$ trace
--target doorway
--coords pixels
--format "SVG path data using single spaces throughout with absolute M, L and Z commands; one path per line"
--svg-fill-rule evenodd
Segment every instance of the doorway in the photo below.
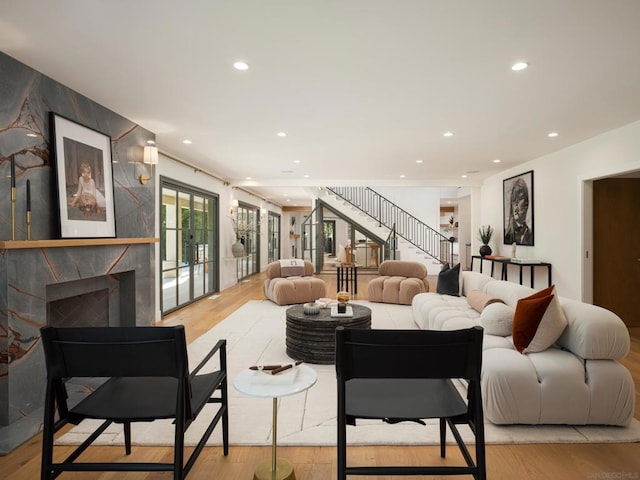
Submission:
M 219 290 L 218 239 L 218 199 L 217 195 L 189 187 L 168 179 L 161 179 L 161 206 L 160 213 L 161 237 L 160 242 L 161 280 L 161 310 L 163 315 L 186 305 L 206 295 Z
M 640 298 L 637 294 L 637 286 L 640 282 L 640 226 L 637 221 L 640 216 L 640 178 L 617 178 L 613 177 L 593 181 L 593 303 L 616 313 L 628 327 L 640 327 Z
M 323 223 L 324 249 L 324 253 L 330 257 L 336 257 L 336 224 L 335 220 L 324 220 Z

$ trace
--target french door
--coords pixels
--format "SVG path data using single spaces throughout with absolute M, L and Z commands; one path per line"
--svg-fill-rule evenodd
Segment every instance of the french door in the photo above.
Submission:
M 281 258 L 280 251 L 280 241 L 281 243 L 280 233 L 281 217 L 277 214 L 269 211 L 268 218 L 268 263 L 270 263 Z
M 236 276 L 239 281 L 259 271 L 260 260 L 259 255 L 259 208 L 246 204 L 240 203 L 237 209 L 236 218 L 242 223 L 249 226 L 249 232 L 239 240 L 244 245 L 245 253 L 243 257 L 237 259 L 236 264 Z
M 218 240 L 219 236 L 218 226 L 219 208 L 217 195 L 186 186 L 172 180 L 162 178 L 161 183 L 162 198 L 161 203 L 161 269 L 162 273 L 161 308 L 163 315 L 188 304 L 201 297 L 219 290 Z

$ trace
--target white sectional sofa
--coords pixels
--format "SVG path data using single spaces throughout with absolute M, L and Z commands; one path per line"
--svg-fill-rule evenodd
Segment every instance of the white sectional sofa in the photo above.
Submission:
M 485 328 L 483 350 L 482 391 L 485 415 L 491 422 L 498 424 L 515 424 L 628 425 L 633 418 L 635 394 L 634 383 L 628 370 L 617 361 L 627 355 L 630 345 L 629 333 L 625 325 L 617 315 L 603 308 L 559 296 L 558 300 L 568 323 L 561 336 L 551 347 L 539 352 L 522 354 L 515 349 L 511 336 L 507 331 L 500 333 L 505 336 L 489 334 Z M 534 289 L 505 281 L 500 281 L 476 272 L 465 271 L 460 274 L 460 297 L 435 293 L 422 293 L 415 296 L 412 303 L 412 312 L 415 323 L 422 329 L 450 330 L 492 323 L 492 319 L 471 307 L 465 296 L 477 289 L 489 296 L 498 297 L 507 305 L 515 309 L 518 300 L 535 293 Z M 496 330 L 493 324 L 489 331 Z

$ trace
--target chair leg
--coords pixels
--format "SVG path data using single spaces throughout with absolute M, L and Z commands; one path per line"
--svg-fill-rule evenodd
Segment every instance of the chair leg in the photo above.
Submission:
M 337 468 L 338 472 L 337 476 L 337 480 L 346 480 L 346 424 L 343 419 L 339 414 L 338 423 L 337 453 Z
M 175 427 L 174 450 L 174 480 L 183 480 L 184 476 L 184 423 L 181 418 L 176 420 Z M 180 415 L 183 415 L 182 411 Z
M 441 458 L 445 458 L 446 454 L 446 421 L 444 418 L 440 418 L 440 452 Z
M 123 423 L 125 442 L 125 451 L 126 455 L 130 455 L 131 453 L 131 422 L 126 421 Z
M 226 377 L 222 384 L 221 389 L 222 404 L 224 407 L 224 411 L 222 419 L 222 425 L 223 447 L 223 453 L 226 457 L 228 455 L 229 447 L 229 428 L 228 405 L 228 398 L 227 383 Z
M 41 471 L 41 480 L 51 480 L 51 465 L 53 461 L 53 454 L 54 424 L 54 413 L 55 403 L 53 395 L 50 390 L 49 385 L 47 388 L 44 411 L 45 411 L 44 420 L 42 446 Z

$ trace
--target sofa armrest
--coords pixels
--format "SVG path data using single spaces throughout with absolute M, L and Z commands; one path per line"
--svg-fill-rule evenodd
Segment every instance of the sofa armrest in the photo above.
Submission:
M 559 339 L 557 344 L 579 356 L 585 359 L 612 359 L 616 360 L 624 358 L 628 354 L 630 347 L 630 338 L 628 330 L 623 321 L 614 313 L 601 307 L 560 297 L 560 303 L 569 323 Z

